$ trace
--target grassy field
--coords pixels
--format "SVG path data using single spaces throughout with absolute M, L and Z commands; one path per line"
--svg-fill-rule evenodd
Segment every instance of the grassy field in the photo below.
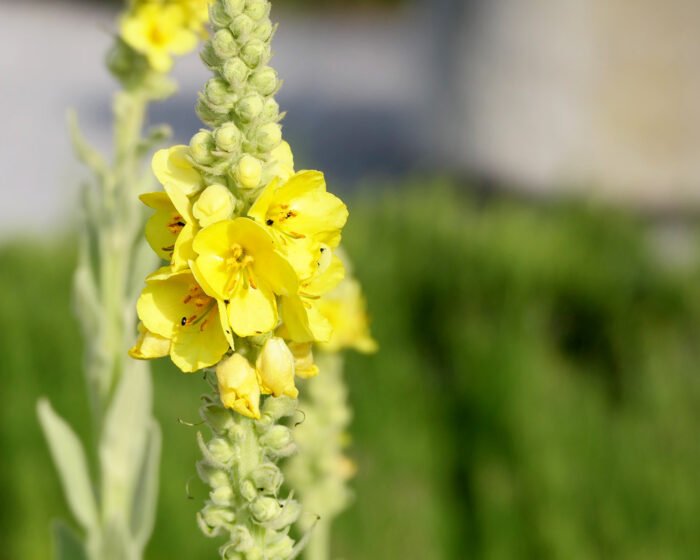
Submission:
M 349 355 L 347 375 L 354 405 L 353 454 L 359 466 L 355 505 L 336 523 L 336 557 L 347 559 L 648 559 L 700 558 L 700 492 L 696 483 L 700 467 L 700 274 L 693 261 L 683 267 L 663 266 L 649 247 L 649 226 L 626 214 L 574 204 L 534 206 L 505 201 L 475 202 L 452 187 L 423 183 L 405 189 L 356 195 L 345 241 L 366 289 L 380 353 L 373 357 Z M 0 248 L 0 349 L 4 403 L 0 410 L 0 484 L 4 490 L 0 511 L 0 559 L 49 558 L 49 520 L 68 515 L 34 415 L 35 400 L 44 393 L 85 438 L 89 438 L 85 393 L 80 372 L 80 344 L 68 297 L 74 256 L 69 239 L 12 243 Z M 155 366 L 156 410 L 164 431 L 161 495 L 156 531 L 146 557 L 153 560 L 212 558 L 216 543 L 201 537 L 193 518 L 205 491 L 194 482 L 186 494 L 197 456 L 193 429 L 178 424 L 177 418 L 195 419 L 202 378 L 182 375 L 164 362 Z

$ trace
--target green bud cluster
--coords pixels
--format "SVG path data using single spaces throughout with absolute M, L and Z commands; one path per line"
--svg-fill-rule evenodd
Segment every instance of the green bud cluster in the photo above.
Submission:
M 346 435 L 351 418 L 351 412 L 348 402 L 348 392 L 343 377 L 343 359 L 341 354 L 318 352 L 315 359 L 321 374 L 305 381 L 302 393 L 304 397 L 300 402 L 306 418 L 295 428 L 295 437 L 300 451 L 285 464 L 285 475 L 290 486 L 294 487 L 307 515 L 300 517 L 299 527 L 303 530 L 313 529 L 305 553 L 310 558 L 328 558 L 331 521 L 348 506 L 352 496 L 347 480 L 353 475 L 354 466 L 344 453 Z
M 211 537 L 227 536 L 227 541 L 219 550 L 221 557 L 230 560 L 286 560 L 296 555 L 295 542 L 288 534 L 291 526 L 298 520 L 301 510 L 299 503 L 290 497 L 282 498 L 278 495 L 285 478 L 277 464 L 280 459 L 292 455 L 296 450 L 290 428 L 283 424 L 284 419 L 294 415 L 298 401 L 284 397 L 265 399 L 260 420 L 251 420 L 223 407 L 217 394 L 206 397 L 199 413 L 212 432 L 212 437 L 206 442 L 199 432 L 198 439 L 203 458 L 196 466 L 201 480 L 211 488 L 208 501 L 198 515 L 198 523 L 204 534 Z
M 199 118 L 213 130 L 203 130 L 194 135 L 190 144 L 192 160 L 208 181 L 229 185 L 234 191 L 252 192 L 260 186 L 267 165 L 272 165 L 271 154 L 282 142 L 281 120 L 283 116 L 274 97 L 281 83 L 276 71 L 268 65 L 271 58 L 271 42 L 275 29 L 270 19 L 270 0 L 216 0 L 210 7 L 212 33 L 201 54 L 202 59 L 213 73 L 199 96 L 196 108 Z

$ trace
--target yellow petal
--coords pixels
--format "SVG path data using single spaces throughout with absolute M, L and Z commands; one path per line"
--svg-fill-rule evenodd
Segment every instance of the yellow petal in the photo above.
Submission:
M 152 333 L 145 328 L 142 323 L 139 323 L 139 336 L 135 344 L 129 351 L 129 355 L 134 358 L 143 360 L 160 358 L 168 355 L 170 351 L 171 341 L 156 334 Z
M 256 362 L 256 368 L 260 378 L 263 391 L 270 393 L 277 397 L 285 395 L 295 399 L 299 395 L 294 383 L 295 369 L 294 357 L 283 340 L 277 337 L 271 337 L 264 345 Z
M 229 408 L 245 416 L 256 419 L 260 418 L 259 402 L 260 398 L 260 391 L 255 370 L 244 357 L 239 354 L 234 355 L 220 363 L 216 369 L 220 398 L 225 407 Z
M 278 320 L 276 300 L 270 288 L 259 279 L 254 278 L 255 288 L 247 280 L 239 282 L 238 286 L 230 300 L 229 309 L 229 321 L 231 326 L 236 334 L 243 337 L 259 335 L 273 330 L 277 325 Z
M 299 343 L 320 341 L 325 342 L 331 337 L 332 329 L 328 321 L 319 311 L 314 300 L 297 296 L 282 297 L 281 312 L 283 324 L 279 333 L 286 338 Z
M 171 359 L 183 372 L 195 372 L 218 363 L 229 348 L 229 343 L 224 333 L 219 316 L 219 310 L 218 306 L 213 306 L 206 315 L 199 322 L 177 326 L 170 353 Z
M 177 145 L 170 148 L 157 151 L 154 156 L 152 162 L 152 169 L 157 178 L 162 185 L 176 188 L 186 196 L 190 196 L 200 191 L 203 185 L 201 176 L 187 158 L 189 151 L 188 146 L 182 145 Z

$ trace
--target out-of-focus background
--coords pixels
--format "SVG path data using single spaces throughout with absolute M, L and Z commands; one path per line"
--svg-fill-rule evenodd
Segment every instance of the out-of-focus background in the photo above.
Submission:
M 280 23 L 274 62 L 285 81 L 279 100 L 288 113 L 284 127 L 300 168 L 323 168 L 332 190 L 342 193 L 352 211 L 345 240 L 365 289 L 381 353 L 371 357 L 350 355 L 347 374 L 353 402 L 352 455 L 358 466 L 355 505 L 336 523 L 335 557 L 349 559 L 591 559 L 692 559 L 700 557 L 700 247 L 697 221 L 700 193 L 700 4 L 692 0 L 335 0 L 277 0 L 273 14 Z M 3 399 L 0 408 L 0 558 L 48 558 L 50 519 L 68 515 L 33 410 L 38 395 L 46 394 L 85 438 L 90 438 L 78 333 L 69 302 L 80 169 L 72 157 L 63 120 L 67 107 L 77 108 L 88 137 L 104 149 L 109 148 L 110 98 L 116 87 L 101 63 L 110 41 L 118 3 L 58 0 L 0 0 L 0 170 L 0 383 Z M 205 490 L 190 482 L 196 458 L 195 431 L 176 421 L 195 418 L 202 381 L 160 362 L 155 368 L 157 415 L 165 431 L 161 494 L 156 532 L 146 554 L 150 560 L 211 557 L 216 545 L 199 534 L 193 520 Z M 178 63 L 179 95 L 153 108 L 151 121 L 174 124 L 177 140 L 186 141 L 199 125 L 192 110 L 197 91 L 207 76 L 195 55 Z

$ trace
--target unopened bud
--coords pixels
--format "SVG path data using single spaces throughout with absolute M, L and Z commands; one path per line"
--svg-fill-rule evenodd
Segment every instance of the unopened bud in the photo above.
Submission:
M 256 139 L 258 149 L 264 153 L 269 153 L 279 146 L 279 145 L 282 140 L 282 133 L 281 126 L 276 123 L 267 123 L 259 128 L 256 133 L 255 139 Z
M 235 124 L 229 122 L 218 128 L 214 133 L 214 139 L 217 146 L 220 150 L 227 152 L 233 152 L 239 149 L 241 142 L 241 133 Z
M 257 94 L 253 94 L 247 96 L 239 101 L 236 105 L 236 113 L 241 120 L 247 123 L 252 121 L 260 115 L 263 109 L 263 100 L 261 96 Z
M 265 552 L 268 558 L 291 558 L 293 555 L 295 543 L 289 536 L 285 535 L 283 538 L 276 542 L 266 546 Z
M 229 478 L 227 473 L 224 469 L 218 468 L 209 464 L 205 461 L 201 461 L 197 463 L 197 471 L 200 479 L 212 488 L 217 488 L 230 485 Z
M 214 160 L 211 152 L 214 148 L 214 144 L 212 136 L 210 132 L 205 130 L 201 130 L 192 137 L 190 143 L 190 154 L 193 160 L 202 165 L 208 165 Z
M 254 541 L 247 527 L 243 525 L 236 525 L 231 531 L 229 544 L 237 552 L 247 552 L 255 545 Z
M 226 433 L 235 426 L 233 419 L 229 411 L 222 407 L 211 404 L 201 409 L 200 415 L 205 422 L 217 433 Z
M 231 21 L 231 16 L 227 13 L 225 4 L 223 5 L 218 2 L 215 2 L 210 5 L 209 11 L 210 15 L 210 19 L 213 25 L 218 28 L 225 27 L 229 25 Z
M 314 360 L 311 343 L 290 343 L 289 347 L 295 359 L 295 368 L 296 374 L 301 378 L 306 379 L 318 375 L 319 371 L 318 367 L 315 365 Z
M 255 22 L 247 15 L 243 14 L 239 14 L 233 18 L 229 28 L 233 34 L 236 38 L 240 38 L 248 36 L 251 32 L 255 26 Z
M 273 25 L 269 19 L 264 19 L 259 21 L 251 33 L 251 37 L 258 39 L 264 42 L 268 42 L 272 34 L 274 29 Z
M 201 227 L 205 228 L 215 223 L 229 219 L 233 214 L 235 207 L 235 200 L 228 188 L 220 184 L 214 184 L 205 189 L 193 206 L 193 214 L 199 222 Z
M 276 71 L 268 66 L 258 70 L 250 77 L 249 82 L 261 95 L 265 96 L 270 95 L 276 91 L 278 84 L 278 79 Z
M 279 104 L 278 104 L 273 97 L 269 97 L 265 100 L 262 111 L 260 114 L 261 119 L 266 122 L 277 122 L 279 118 L 280 110 Z
M 260 442 L 264 447 L 268 447 L 273 450 L 279 450 L 284 448 L 293 442 L 291 431 L 287 427 L 280 425 L 274 425 L 264 434 L 260 437 Z
M 258 493 L 254 483 L 250 480 L 246 479 L 241 482 L 239 486 L 239 491 L 242 497 L 249 502 L 251 502 L 257 497 Z
M 257 467 L 251 474 L 251 480 L 258 491 L 265 492 L 271 494 L 276 494 L 280 487 L 283 481 L 283 477 L 279 468 L 274 463 L 266 463 Z
M 225 79 L 231 86 L 233 88 L 237 90 L 242 88 L 249 76 L 250 71 L 244 62 L 239 58 L 230 58 L 223 64 L 222 74 Z
M 251 504 L 250 509 L 251 513 L 255 519 L 257 521 L 261 523 L 267 522 L 273 519 L 279 515 L 281 510 L 281 506 L 275 498 L 263 496 L 258 498 Z
M 231 18 L 235 18 L 237 15 L 241 14 L 244 9 L 245 5 L 245 0 L 224 0 L 222 3 L 225 11 Z
M 238 45 L 232 33 L 227 29 L 219 29 L 214 35 L 211 41 L 213 49 L 217 56 L 221 59 L 228 59 L 234 56 L 238 53 Z
M 210 453 L 215 460 L 223 464 L 229 463 L 233 457 L 233 450 L 230 444 L 224 438 L 215 437 L 209 442 L 207 446 Z
M 277 397 L 285 395 L 294 399 L 299 395 L 294 383 L 295 368 L 293 355 L 282 338 L 272 337 L 267 340 L 256 361 L 256 366 L 264 392 L 268 392 Z
M 252 39 L 242 47 L 240 54 L 241 59 L 245 62 L 248 67 L 252 69 L 256 68 L 269 59 L 269 46 L 265 43 L 257 39 Z
M 211 42 L 209 41 L 204 44 L 204 46 L 200 54 L 200 58 L 209 69 L 213 70 L 218 67 L 221 63 L 220 59 L 217 55 Z
M 297 408 L 297 400 L 286 397 L 281 397 L 277 398 L 269 398 L 264 401 L 262 413 L 275 422 L 284 417 L 288 417 L 293 415 Z
M 215 505 L 222 506 L 227 506 L 232 504 L 234 500 L 234 496 L 233 489 L 229 486 L 219 486 L 211 491 L 209 495 L 211 500 Z
M 205 86 L 205 94 L 208 102 L 216 107 L 220 107 L 228 104 L 231 99 L 231 92 L 229 91 L 227 83 L 223 80 L 215 77 L 208 80 Z
M 262 164 L 259 160 L 249 155 L 244 155 L 239 162 L 235 169 L 235 176 L 241 188 L 246 189 L 252 189 L 259 186 L 262 173 Z
M 235 514 L 228 508 L 207 504 L 197 516 L 198 523 L 203 532 L 209 536 L 217 536 L 222 528 L 229 531 L 233 528 L 233 524 L 235 520 Z
M 246 4 L 244 12 L 254 20 L 259 20 L 265 17 L 269 14 L 270 6 L 269 2 L 265 0 L 246 0 Z
M 290 499 L 285 501 L 281 505 L 282 507 L 279 515 L 266 523 L 265 524 L 266 528 L 278 531 L 285 529 L 297 521 L 301 513 L 301 506 L 297 501 Z

